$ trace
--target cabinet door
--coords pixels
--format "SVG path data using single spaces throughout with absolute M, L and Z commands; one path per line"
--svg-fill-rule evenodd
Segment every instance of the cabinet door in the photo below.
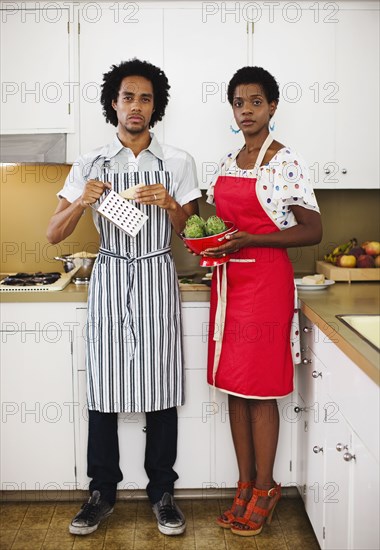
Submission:
M 297 449 L 299 474 L 298 472 L 297 477 L 302 484 L 302 494 L 305 503 L 305 507 L 319 543 L 322 547 L 323 537 L 323 501 L 325 440 L 323 420 L 323 408 L 325 401 L 323 384 L 324 368 L 308 348 L 308 356 L 312 363 L 297 367 L 298 387 L 299 411 L 300 418 L 298 426 L 298 440 Z
M 72 490 L 75 486 L 74 433 L 74 422 L 72 372 L 71 332 L 56 328 L 58 330 L 1 332 L 1 396 L 2 408 L 1 431 L 1 477 L 3 490 Z
M 358 3 L 343 2 L 338 15 L 339 22 L 336 26 L 336 81 L 339 88 L 339 101 L 336 106 L 336 170 L 337 188 L 361 188 L 379 187 L 379 164 L 377 160 L 379 147 L 379 3 Z M 365 155 L 358 154 L 358 140 L 352 136 L 362 136 L 365 143 Z M 372 5 L 372 10 L 367 7 L 360 4 L 367 4 Z
M 69 25 L 69 9 L 53 3 L 42 9 L 13 9 L 1 11 L 2 17 L 0 25 L 1 47 L 1 58 L 2 101 L 0 105 L 1 125 L 1 133 L 7 134 L 20 133 L 72 132 L 72 114 L 70 104 L 72 97 L 70 67 L 70 45 L 72 38 L 72 29 Z
M 162 9 L 158 7 L 145 9 L 135 3 L 112 3 L 98 4 L 94 3 L 80 11 L 80 80 L 81 98 L 80 121 L 80 152 L 84 153 L 111 141 L 115 137 L 116 127 L 106 123 L 100 102 L 102 75 L 110 70 L 112 65 L 136 57 L 142 60 L 146 60 L 163 68 L 163 42 Z M 158 139 L 162 138 L 159 122 L 154 131 Z
M 242 146 L 242 138 L 233 134 L 229 127 L 233 120 L 232 110 L 226 96 L 227 84 L 238 68 L 247 65 L 247 23 L 238 12 L 229 16 L 223 15 L 223 4 L 216 9 L 216 4 L 209 11 L 206 5 L 187 8 L 167 8 L 164 12 L 164 66 L 171 85 L 171 98 L 164 121 L 165 139 L 167 143 L 185 150 L 193 156 L 197 167 L 200 188 L 207 188 L 211 175 L 215 170 L 219 161 L 228 151 Z
M 325 477 L 321 494 L 324 508 L 325 548 L 329 550 L 339 550 L 350 547 L 348 542 L 351 523 L 349 516 L 349 496 L 351 465 L 346 462 L 343 457 L 349 449 L 352 453 L 351 432 L 344 418 L 340 413 L 338 404 L 332 401 L 327 401 L 324 406 L 324 416 L 323 420 L 326 436 L 324 453 L 326 465 Z M 355 523 L 358 518 L 354 518 Z
M 277 111 L 273 119 L 275 123 L 274 137 L 287 146 L 292 147 L 302 155 L 308 164 L 312 183 L 315 187 L 326 188 L 334 187 L 325 171 L 334 157 L 334 112 L 336 105 L 336 92 L 334 56 L 334 40 L 335 24 L 329 20 L 334 19 L 332 11 L 319 9 L 317 2 L 313 7 L 302 8 L 301 3 L 277 3 L 275 7 L 263 9 L 254 27 L 253 42 L 253 63 L 266 69 L 277 79 L 280 89 L 280 99 Z
M 144 467 L 145 443 L 146 439 L 145 430 L 145 413 L 120 413 L 118 416 L 118 428 L 120 459 L 120 467 L 123 473 L 123 479 L 118 485 L 118 490 L 144 490 L 148 482 Z M 86 375 L 85 371 L 78 371 L 79 399 L 79 406 L 78 410 L 79 416 L 78 430 L 79 434 L 78 442 L 78 450 L 76 459 L 77 463 L 77 471 L 78 489 L 87 489 L 90 480 L 87 476 L 87 452 L 88 430 L 88 414 L 86 394 Z
M 367 448 L 356 434 L 352 432 L 352 453 L 355 457 L 350 460 L 353 472 L 353 488 L 350 500 L 352 504 L 350 522 L 352 530 L 350 544 L 349 548 L 356 550 L 377 550 L 380 546 L 379 518 L 380 514 L 379 503 L 380 503 L 379 488 L 379 462 Z
M 219 489 L 235 487 L 239 477 L 236 457 L 230 427 L 228 404 L 228 398 L 227 394 L 217 391 L 216 403 L 212 403 L 214 413 L 215 431 L 215 440 L 213 446 L 213 462 L 215 470 L 214 481 Z M 292 461 L 293 460 L 292 443 L 293 423 L 297 420 L 293 411 L 294 407 L 293 400 L 293 394 L 283 399 L 279 399 L 277 403 L 279 411 L 280 421 L 279 437 L 276 454 L 276 458 L 274 466 L 274 479 L 284 487 L 293 485 Z
M 199 488 L 204 489 L 210 486 L 211 474 L 211 432 L 213 423 L 211 414 L 212 406 L 206 371 L 207 365 L 207 341 L 209 317 L 209 307 L 199 303 L 191 306 L 183 304 L 182 309 L 183 337 L 185 374 L 185 405 L 178 408 L 178 448 L 175 469 L 179 476 L 176 486 L 178 488 Z M 191 456 L 191 464 L 188 460 Z

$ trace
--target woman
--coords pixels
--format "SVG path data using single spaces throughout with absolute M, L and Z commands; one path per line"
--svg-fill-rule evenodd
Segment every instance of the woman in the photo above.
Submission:
M 271 74 L 259 67 L 244 67 L 236 72 L 228 85 L 228 99 L 232 107 L 235 120 L 245 139 L 245 146 L 223 158 L 219 171 L 208 192 L 208 202 L 215 203 L 217 216 L 234 222 L 239 231 L 230 235 L 227 243 L 217 248 L 206 249 L 205 255 L 217 258 L 229 255 L 231 261 L 216 269 L 213 276 L 211 300 L 211 324 L 208 365 L 208 382 L 228 394 L 231 429 L 239 471 L 238 488 L 231 508 L 217 519 L 218 524 L 238 535 L 249 536 L 260 534 L 265 522 L 270 523 L 274 509 L 281 495 L 281 487 L 273 480 L 273 468 L 278 438 L 279 417 L 276 399 L 290 394 L 293 389 L 293 366 L 290 342 L 290 333 L 294 307 L 294 274 L 285 248 L 320 243 L 322 232 L 319 210 L 309 179 L 306 165 L 293 150 L 274 140 L 269 131 L 269 122 L 277 109 L 279 94 L 277 82 Z

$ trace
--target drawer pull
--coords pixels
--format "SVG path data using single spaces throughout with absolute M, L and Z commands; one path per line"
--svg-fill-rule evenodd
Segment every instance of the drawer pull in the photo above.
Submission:
M 348 445 L 345 445 L 341 443 L 337 443 L 336 448 L 337 451 L 340 452 L 346 449 L 348 449 Z
M 346 462 L 350 462 L 352 460 L 356 460 L 356 456 L 350 453 L 351 452 L 347 452 L 343 455 L 343 458 Z
M 302 363 L 305 365 L 310 364 L 312 363 L 312 359 L 304 358 L 303 360 L 302 358 Z
M 316 455 L 317 454 L 321 452 L 323 453 L 323 447 L 320 447 L 316 445 L 316 446 L 313 447 L 313 451 Z
M 322 377 L 322 372 L 314 371 L 312 372 L 312 376 L 315 380 L 316 379 L 319 377 L 323 378 Z
M 303 329 L 303 332 L 306 333 L 312 332 L 313 328 L 312 330 L 312 327 L 308 327 L 306 325 Z

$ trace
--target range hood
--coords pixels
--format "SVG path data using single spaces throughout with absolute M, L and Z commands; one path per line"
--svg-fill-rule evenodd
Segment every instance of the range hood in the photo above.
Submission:
M 0 136 L 0 163 L 66 163 L 66 134 L 60 133 L 50 134 L 9 134 Z

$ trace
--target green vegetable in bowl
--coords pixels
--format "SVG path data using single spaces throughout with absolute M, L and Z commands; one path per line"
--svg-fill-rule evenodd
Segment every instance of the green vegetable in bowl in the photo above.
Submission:
M 184 236 L 187 238 L 200 238 L 202 237 L 216 235 L 228 229 L 223 220 L 217 216 L 212 216 L 208 218 L 207 222 L 201 217 L 197 215 L 193 215 L 188 218 L 184 231 Z
M 196 215 L 192 215 L 187 219 L 184 231 L 184 236 L 187 238 L 200 238 L 206 235 L 204 229 L 205 225 L 205 221 L 200 216 Z
M 209 217 L 205 225 L 205 229 L 206 233 L 207 236 L 216 235 L 223 232 L 223 231 L 227 230 L 227 228 L 223 220 L 217 216 L 212 216 L 210 217 Z

